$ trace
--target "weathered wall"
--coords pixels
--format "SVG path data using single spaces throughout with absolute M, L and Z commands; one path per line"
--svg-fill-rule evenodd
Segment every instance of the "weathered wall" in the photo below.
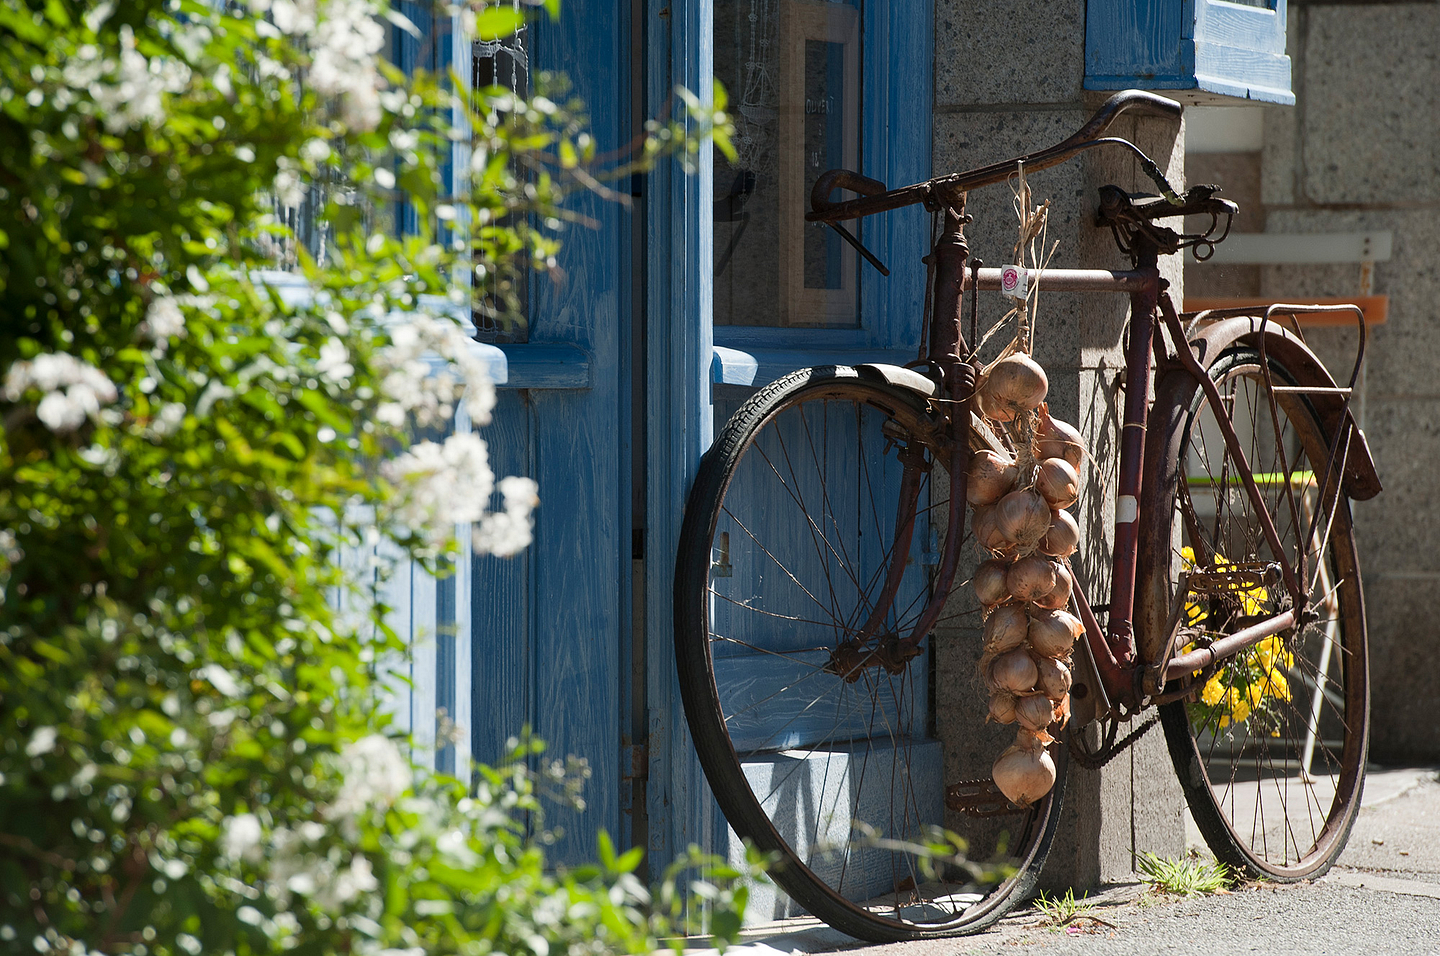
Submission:
M 1365 578 L 1372 672 L 1372 759 L 1382 762 L 1433 761 L 1440 757 L 1440 725 L 1428 717 L 1428 703 L 1440 695 L 1440 658 L 1436 654 L 1436 627 L 1428 598 L 1440 578 L 1440 511 L 1433 507 L 1440 456 L 1440 273 L 1434 253 L 1440 244 L 1440 6 L 1434 3 L 1354 4 L 1296 3 L 1290 5 L 1288 51 L 1294 61 L 1296 107 L 1266 107 L 1263 155 L 1192 157 L 1190 179 L 1204 182 L 1258 159 L 1260 214 L 1242 219 L 1244 231 L 1295 233 L 1391 230 L 1394 237 L 1393 259 L 1374 265 L 1374 293 L 1389 295 L 1389 321 L 1371 330 L 1359 414 L 1386 489 L 1381 497 L 1355 505 L 1356 526 Z M 1360 293 L 1360 266 L 1349 265 L 1261 266 L 1220 275 L 1200 267 L 1189 270 L 1190 290 L 1301 301 L 1310 296 L 1348 296 Z M 1307 335 L 1336 373 L 1354 359 L 1354 332 L 1315 331 Z
M 1104 98 L 1083 93 L 1084 1 L 1070 0 L 1040 5 L 1007 0 L 986 4 L 982 13 L 965 0 L 936 0 L 934 173 L 971 168 L 1058 142 L 1077 129 Z M 1122 362 L 1120 347 L 1128 303 L 1124 296 L 1044 293 L 1043 282 L 1036 327 L 1036 357 L 1049 372 L 1051 412 L 1081 427 L 1100 466 L 1086 476 L 1079 515 L 1085 540 L 1076 565 L 1093 601 L 1107 601 L 1109 547 L 1105 539 L 1112 516 L 1117 423 L 1121 410 L 1115 385 Z M 1182 797 L 1158 730 L 1099 773 L 1071 767 L 1064 819 L 1042 883 L 1048 887 L 1087 886 L 1129 875 L 1135 851 L 1175 855 L 1183 849 Z M 973 595 L 957 588 L 950 625 L 937 630 L 939 730 L 945 746 L 947 780 L 982 777 L 1014 732 L 1009 728 L 973 732 L 986 710 L 986 694 L 974 672 L 980 639 Z M 1035 200 L 1052 199 L 1049 239 L 1060 243 L 1051 265 L 1072 268 L 1124 268 L 1126 264 L 1107 231 L 1094 228 L 1097 187 L 1108 182 L 1138 190 L 1148 185 L 1131 158 L 1096 151 L 1075 162 L 1030 176 Z M 972 195 L 967 210 L 975 219 L 967 230 L 972 252 L 993 266 L 1011 261 L 1017 223 L 1008 188 L 997 186 Z M 1113 132 L 1131 138 L 1168 170 L 1173 182 L 1182 179 L 1183 131 L 1177 124 L 1147 118 L 1119 122 Z M 1007 311 L 997 295 L 981 296 L 982 327 Z M 1179 262 L 1164 265 L 1168 278 L 1180 285 Z

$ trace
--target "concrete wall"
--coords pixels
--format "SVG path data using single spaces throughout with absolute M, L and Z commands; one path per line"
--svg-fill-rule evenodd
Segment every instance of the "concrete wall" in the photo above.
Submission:
M 1440 725 L 1428 715 L 1428 703 L 1440 695 L 1440 660 L 1431 592 L 1440 581 L 1440 510 L 1433 505 L 1440 474 L 1440 180 L 1440 6 L 1434 3 L 1350 4 L 1290 2 L 1288 51 L 1294 61 L 1295 107 L 1266 107 L 1262 153 L 1193 156 L 1188 170 L 1192 181 L 1220 181 L 1245 204 L 1260 200 L 1262 207 L 1241 221 L 1243 230 L 1294 233 L 1391 230 L 1394 235 L 1393 259 L 1375 264 L 1373 292 L 1389 296 L 1389 321 L 1371 330 L 1361 406 L 1362 422 L 1386 489 L 1382 496 L 1354 507 L 1366 589 L 1373 703 L 1371 758 L 1380 762 L 1433 762 L 1440 758 Z M 1301 301 L 1310 296 L 1359 294 L 1358 264 L 1187 269 L 1189 290 L 1218 295 L 1255 295 Z M 1354 333 L 1325 330 L 1307 336 L 1333 369 L 1347 368 L 1354 355 Z
M 934 173 L 962 170 L 1053 144 L 1076 130 L 1104 98 L 1083 93 L 1084 0 L 1059 0 L 1047 5 L 1001 0 L 979 7 L 968 0 L 936 0 Z M 1043 293 L 1043 281 L 1036 325 L 1036 358 L 1049 372 L 1051 413 L 1079 425 L 1106 474 L 1086 474 L 1080 514 L 1084 542 L 1076 564 L 1093 601 L 1107 601 L 1109 545 L 1104 538 L 1112 516 L 1116 430 L 1121 411 L 1115 383 L 1122 364 L 1120 345 L 1129 300 L 1122 296 Z M 1129 875 L 1134 852 L 1145 850 L 1176 856 L 1183 849 L 1182 800 L 1159 729 L 1100 772 L 1071 767 L 1064 819 L 1042 883 L 1049 888 L 1084 887 Z M 975 730 L 985 713 L 987 697 L 973 669 L 981 640 L 974 598 L 967 588 L 958 589 L 944 627 L 937 629 L 939 730 L 945 749 L 947 781 L 988 776 L 990 764 L 1013 736 L 1013 728 Z M 1131 158 L 1096 150 L 1071 163 L 1030 177 L 1035 200 L 1052 199 L 1048 239 L 1060 242 L 1052 266 L 1074 268 L 1125 268 L 1127 264 L 1106 232 L 1094 227 L 1098 186 L 1112 182 L 1132 190 L 1149 187 Z M 992 267 L 1011 260 L 1017 222 L 1008 188 L 997 186 L 972 194 L 967 210 L 976 220 L 966 229 L 972 251 Z M 1121 121 L 1113 131 L 1139 144 L 1179 182 L 1182 177 L 1183 129 L 1177 124 L 1147 119 Z M 996 294 L 981 296 L 981 328 L 1007 311 Z M 1162 266 L 1173 283 L 1181 285 L 1180 267 L 1177 261 Z

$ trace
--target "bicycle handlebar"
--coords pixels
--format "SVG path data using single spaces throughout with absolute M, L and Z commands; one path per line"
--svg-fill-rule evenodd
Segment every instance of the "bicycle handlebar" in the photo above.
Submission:
M 1183 107 L 1176 102 L 1145 91 L 1127 90 L 1111 96 L 1078 131 L 1060 143 L 1045 149 L 963 172 L 950 174 L 908 186 L 887 191 L 882 183 L 848 170 L 831 170 L 821 175 L 812 189 L 811 200 L 812 211 L 806 214 L 807 221 L 835 222 L 862 217 L 936 199 L 944 201 L 979 187 L 1004 181 L 1014 174 L 1017 164 L 1023 162 L 1028 170 L 1044 169 L 1063 163 L 1084 149 L 1094 145 L 1119 115 L 1133 109 L 1161 116 L 1179 119 Z M 832 203 L 828 196 L 836 189 L 847 189 L 860 193 L 862 198 Z M 1127 145 L 1137 148 L 1123 140 L 1109 140 Z

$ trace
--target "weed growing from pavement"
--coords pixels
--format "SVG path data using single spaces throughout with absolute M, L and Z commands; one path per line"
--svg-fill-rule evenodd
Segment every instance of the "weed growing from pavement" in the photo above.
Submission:
M 1072 887 L 1062 896 L 1048 897 L 1043 891 L 1034 901 L 1035 908 L 1044 918 L 1043 925 L 1059 928 L 1068 926 L 1077 921 L 1093 917 L 1096 903 L 1084 896 L 1077 899 Z
M 1154 892 L 1182 896 L 1202 895 L 1224 892 L 1237 881 L 1226 864 L 1199 858 L 1193 855 L 1178 859 L 1161 858 L 1152 853 L 1143 852 L 1136 857 L 1136 867 L 1142 881 L 1150 885 Z

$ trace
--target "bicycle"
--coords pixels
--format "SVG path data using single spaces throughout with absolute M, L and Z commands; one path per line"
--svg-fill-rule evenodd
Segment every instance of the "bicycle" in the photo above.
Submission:
M 1111 98 L 1075 135 L 1043 151 L 894 190 L 852 172 L 833 169 L 816 181 L 808 220 L 830 224 L 864 252 L 840 222 L 921 202 L 935 216 L 922 356 L 908 367 L 877 365 L 801 369 L 758 390 L 726 424 L 704 458 L 687 504 L 674 580 L 676 647 L 683 700 L 701 765 L 733 829 L 778 858 L 771 875 L 797 904 L 844 932 L 877 942 L 980 931 L 1030 894 L 1057 832 L 1068 758 L 1096 766 L 1123 750 L 1148 724 L 1119 737 L 1119 727 L 1154 706 L 1194 819 L 1219 859 L 1252 875 L 1283 881 L 1315 877 L 1339 856 L 1359 807 L 1368 741 L 1368 686 L 1363 595 L 1347 500 L 1378 494 L 1381 484 L 1349 407 L 1366 340 L 1363 316 L 1352 307 L 1360 327 L 1355 369 L 1340 387 L 1283 316 L 1330 309 L 1296 306 L 1178 315 L 1157 270 L 1158 256 L 1193 246 L 1202 257 L 1226 234 L 1236 208 L 1203 186 L 1178 196 L 1144 152 L 1105 129 L 1128 108 L 1178 117 L 1179 104 L 1133 90 Z M 1044 270 L 1046 289 L 1130 294 L 1110 601 L 1093 607 L 1077 574 L 1071 602 L 1084 627 L 1072 696 L 1093 718 L 1050 746 L 1058 783 L 1031 808 L 1016 806 L 983 776 L 944 786 L 940 768 L 985 764 L 1003 747 L 963 666 L 943 665 L 926 639 L 957 612 L 947 606 L 963 551 L 968 456 L 983 439 L 973 407 L 978 380 L 976 291 L 1000 288 L 1001 271 L 967 261 L 965 194 L 1099 147 L 1132 150 L 1163 196 L 1137 200 L 1116 187 L 1102 187 L 1099 214 L 1131 261 L 1130 270 Z M 1243 673 L 1258 653 L 1288 681 L 1241 715 L 1239 698 L 1254 694 Z M 932 731 L 940 708 L 966 731 L 959 753 L 944 754 Z M 1159 219 L 1208 215 L 1208 228 L 1188 235 L 1157 224 Z M 963 336 L 964 291 L 970 291 L 970 337 Z M 945 525 L 938 550 L 921 529 Z M 841 187 L 859 198 L 830 201 Z

